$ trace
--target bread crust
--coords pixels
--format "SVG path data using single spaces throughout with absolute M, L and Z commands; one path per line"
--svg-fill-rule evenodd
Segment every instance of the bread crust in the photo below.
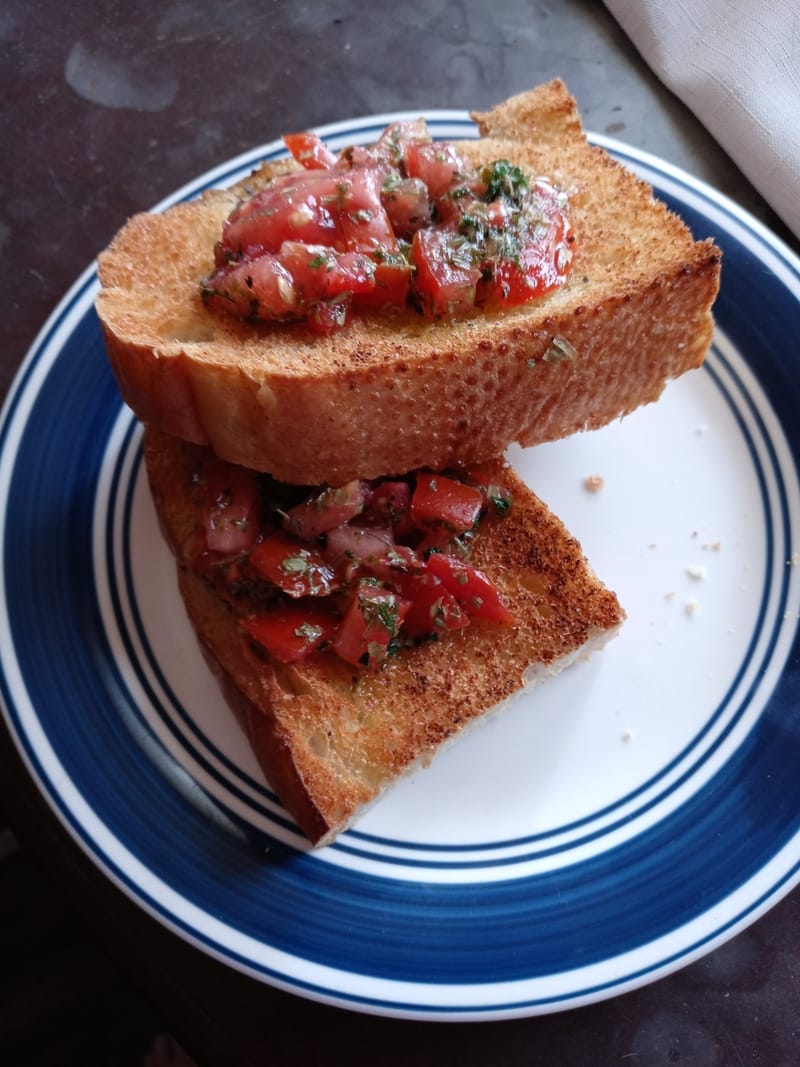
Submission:
M 514 502 L 507 517 L 487 516 L 475 541 L 472 561 L 492 578 L 516 619 L 514 628 L 474 620 L 465 630 L 453 631 L 439 641 L 400 651 L 380 673 L 359 672 L 330 655 L 319 655 L 295 665 L 279 664 L 246 637 L 237 624 L 248 605 L 227 602 L 190 566 L 191 548 L 202 525 L 202 513 L 192 479 L 202 460 L 203 449 L 147 427 L 144 452 L 150 484 L 164 533 L 177 558 L 180 589 L 189 617 L 269 781 L 308 838 L 315 843 L 327 843 L 390 784 L 420 760 L 427 760 L 444 742 L 525 685 L 557 672 L 582 652 L 602 646 L 616 632 L 625 616 L 615 596 L 599 582 L 584 558 L 579 543 L 500 460 L 491 475 L 511 490 Z
M 577 250 L 568 284 L 527 306 L 455 322 L 429 322 L 405 308 L 393 314 L 359 314 L 351 326 L 328 337 L 315 336 L 303 323 L 253 325 L 216 315 L 201 304 L 199 283 L 211 270 L 223 219 L 242 197 L 294 163 L 267 164 L 233 190 L 214 190 L 159 215 L 134 216 L 99 258 L 100 293 L 96 302 L 109 354 L 123 397 L 140 419 L 194 443 L 211 444 L 219 456 L 301 485 L 401 473 L 425 465 L 438 468 L 501 454 L 513 440 L 528 446 L 600 426 L 658 398 L 667 381 L 701 364 L 712 337 L 711 307 L 719 286 L 720 253 L 711 240 L 695 242 L 685 225 L 653 197 L 651 189 L 586 140 L 576 106 L 562 83 L 556 80 L 475 116 L 483 138 L 459 147 L 475 163 L 507 158 L 534 175 L 546 175 L 569 193 Z M 565 338 L 576 352 L 573 360 L 547 361 L 553 337 Z

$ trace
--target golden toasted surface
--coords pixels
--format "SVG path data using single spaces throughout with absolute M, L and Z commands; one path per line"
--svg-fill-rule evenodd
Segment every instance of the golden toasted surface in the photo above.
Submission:
M 328 840 L 399 775 L 515 691 L 563 668 L 580 652 L 601 646 L 618 628 L 624 616 L 614 594 L 604 588 L 585 561 L 579 543 L 505 465 L 496 462 L 492 477 L 511 489 L 514 503 L 507 517 L 486 517 L 471 560 L 494 580 L 516 620 L 514 628 L 474 620 L 466 629 L 450 633 L 441 641 L 401 651 L 380 674 L 361 673 L 324 654 L 293 666 L 278 664 L 241 634 L 237 619 L 242 609 L 226 604 L 189 565 L 189 547 L 202 521 L 191 480 L 204 450 L 148 427 L 145 436 L 145 457 L 152 490 L 165 534 L 178 558 L 180 586 L 188 614 L 272 786 L 312 842 Z
M 533 444 L 602 425 L 658 397 L 668 380 L 701 363 L 713 333 L 710 309 L 719 283 L 719 251 L 711 241 L 695 242 L 685 225 L 652 196 L 651 189 L 586 141 L 574 101 L 557 80 L 475 116 L 483 138 L 460 147 L 476 163 L 505 157 L 531 174 L 549 177 L 569 193 L 576 251 L 569 283 L 526 307 L 456 322 L 426 322 L 412 311 L 358 316 L 350 327 L 327 338 L 312 334 L 303 324 L 250 325 L 220 317 L 202 306 L 198 284 L 211 270 L 223 219 L 243 195 L 294 164 L 268 164 L 235 190 L 207 192 L 199 201 L 178 205 L 162 215 L 139 215 L 130 220 L 98 262 L 102 289 L 97 302 L 109 356 L 125 400 L 142 420 L 195 443 L 210 443 L 220 456 L 302 485 L 403 472 L 426 465 L 437 468 L 501 454 L 512 441 Z M 552 362 L 547 355 L 554 337 L 567 339 L 576 358 Z

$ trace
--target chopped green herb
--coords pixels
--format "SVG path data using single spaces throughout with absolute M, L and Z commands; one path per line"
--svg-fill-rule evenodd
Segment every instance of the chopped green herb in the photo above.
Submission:
M 524 191 L 528 186 L 528 180 L 524 173 L 517 167 L 506 160 L 497 160 L 488 168 L 484 172 L 484 179 L 487 185 L 487 189 L 484 199 L 489 202 L 501 197 L 519 206 Z

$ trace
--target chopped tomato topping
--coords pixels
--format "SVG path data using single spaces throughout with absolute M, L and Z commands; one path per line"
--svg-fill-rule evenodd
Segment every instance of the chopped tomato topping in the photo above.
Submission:
M 250 564 L 254 571 L 270 581 L 293 598 L 327 595 L 336 587 L 336 573 L 317 549 L 308 547 L 281 533 L 275 533 L 256 544 L 250 552 Z
M 470 168 L 454 144 L 432 141 L 423 120 L 390 124 L 373 147 L 348 147 L 336 157 L 315 133 L 289 133 L 284 141 L 302 170 L 278 177 L 230 212 L 215 250 L 216 271 L 201 284 L 203 298 L 211 309 L 265 322 L 304 319 L 316 332 L 329 333 L 348 324 L 352 310 L 414 307 L 431 318 L 474 314 L 476 308 L 503 309 L 535 299 L 564 282 L 572 261 L 572 245 L 566 197 L 544 179 L 531 180 L 512 163 L 501 159 L 484 168 Z
M 338 620 L 330 614 L 310 606 L 287 603 L 277 609 L 242 620 L 241 626 L 246 633 L 279 661 L 289 663 L 301 660 L 331 640 L 338 627 Z
M 331 300 L 346 294 L 370 292 L 375 286 L 375 262 L 364 254 L 355 252 L 339 252 L 321 245 L 310 245 L 287 240 L 281 247 L 278 257 L 279 261 L 294 280 L 295 288 L 301 299 L 307 306 L 319 301 Z
M 322 170 L 329 169 L 336 164 L 336 156 L 327 148 L 318 135 L 311 132 L 301 132 L 284 135 L 283 140 L 295 160 L 305 168 L 311 170 Z
M 206 545 L 210 551 L 230 555 L 245 551 L 254 541 L 258 533 L 259 525 L 255 480 L 252 472 L 242 467 L 222 462 L 210 454 L 203 468 L 202 477 L 204 488 L 204 524 Z
M 428 187 L 420 178 L 401 178 L 395 181 L 388 180 L 384 181 L 381 198 L 394 232 L 401 238 L 410 239 L 417 230 L 431 223 L 431 204 Z
M 377 670 L 397 648 L 446 635 L 480 617 L 511 626 L 514 620 L 490 578 L 461 558 L 479 531 L 480 517 L 495 498 L 497 516 L 510 508 L 510 497 L 479 469 L 460 478 L 420 471 L 411 479 L 383 479 L 373 483 L 354 481 L 338 488 L 318 488 L 294 506 L 270 501 L 270 495 L 283 496 L 265 477 L 208 456 L 197 482 L 203 505 L 203 528 L 196 531 L 192 557 L 199 573 L 233 603 L 253 604 L 254 611 L 242 624 L 245 631 L 279 661 L 292 662 L 316 651 L 328 650 L 351 665 Z
M 432 199 L 437 200 L 445 195 L 457 184 L 463 185 L 467 181 L 466 172 L 466 165 L 454 146 L 446 142 L 425 144 L 414 143 L 409 145 L 406 154 L 408 175 L 413 178 L 419 179 L 425 184 Z
M 333 641 L 333 649 L 343 660 L 356 666 L 366 666 L 375 669 L 383 663 L 390 651 L 390 647 L 398 638 L 403 621 L 411 605 L 400 596 L 377 585 L 361 582 L 343 618 L 338 632 Z
M 482 572 L 468 563 L 453 556 L 442 553 L 434 553 L 428 558 L 426 566 L 430 574 L 434 575 L 464 608 L 471 617 L 488 619 L 511 625 L 515 622 L 513 617 L 503 602 L 495 586 Z
M 458 601 L 436 575 L 428 570 L 405 576 L 401 582 L 402 593 L 410 601 L 410 608 L 403 621 L 404 631 L 413 638 L 437 637 L 450 630 L 460 629 L 469 625 L 469 617 L 462 609 Z
M 470 247 L 459 235 L 437 229 L 425 229 L 415 232 L 411 249 L 411 259 L 416 271 L 416 288 L 424 308 L 431 317 L 452 316 L 469 313 L 475 306 L 477 284 L 481 279 L 481 270 L 476 264 Z
M 483 497 L 479 490 L 450 478 L 434 473 L 420 473 L 417 477 L 415 489 L 411 500 L 410 511 L 412 521 L 417 528 L 442 527 L 455 534 L 463 533 L 473 528 L 479 517 L 483 503 Z
M 367 498 L 367 484 L 357 479 L 337 488 L 325 488 L 289 510 L 284 521 L 286 529 L 303 540 L 314 541 L 321 535 L 351 520 L 363 511 Z
M 279 260 L 276 256 L 266 252 L 254 259 L 242 261 L 226 268 L 221 268 L 204 281 L 203 296 L 207 306 L 230 310 L 243 319 L 260 319 L 269 318 L 279 320 L 296 317 L 300 309 L 300 300 L 294 277 Z

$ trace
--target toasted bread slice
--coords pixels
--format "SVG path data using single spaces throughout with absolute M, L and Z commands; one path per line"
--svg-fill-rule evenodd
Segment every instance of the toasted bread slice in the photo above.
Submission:
M 181 592 L 192 623 L 270 783 L 310 840 L 317 845 L 328 842 L 402 773 L 433 754 L 445 741 L 522 687 L 556 673 L 582 653 L 601 647 L 618 629 L 624 616 L 617 600 L 593 575 L 576 540 L 501 461 L 491 477 L 513 493 L 513 504 L 506 517 L 486 516 L 474 544 L 472 562 L 493 579 L 516 620 L 513 627 L 474 620 L 466 629 L 451 632 L 438 641 L 400 650 L 379 673 L 362 672 L 323 652 L 292 666 L 279 663 L 247 638 L 237 622 L 248 613 L 248 604 L 225 601 L 191 565 L 192 549 L 204 522 L 194 486 L 205 450 L 148 427 L 145 434 L 144 451 L 150 483 L 164 532 L 177 558 Z
M 464 156 L 478 164 L 504 157 L 531 174 L 547 176 L 569 193 L 576 251 L 568 284 L 526 306 L 456 322 L 426 321 L 412 310 L 358 315 L 350 327 L 323 338 L 301 324 L 252 325 L 215 314 L 201 304 L 200 281 L 210 273 L 222 222 L 239 200 L 295 164 L 268 164 L 235 189 L 208 192 L 198 201 L 178 205 L 162 214 L 133 217 L 98 260 L 102 290 L 96 302 L 110 358 L 125 400 L 141 419 L 194 443 L 210 443 L 220 457 L 298 484 L 340 484 L 354 477 L 373 477 L 428 466 L 437 469 L 499 455 L 513 440 L 528 445 L 601 426 L 658 397 L 669 379 L 701 364 L 712 336 L 711 306 L 718 288 L 720 253 L 710 240 L 696 243 L 683 223 L 652 196 L 651 189 L 586 140 L 576 106 L 561 82 L 553 81 L 476 117 L 483 139 L 460 145 Z M 553 337 L 570 342 L 561 348 L 575 358 L 551 359 Z

